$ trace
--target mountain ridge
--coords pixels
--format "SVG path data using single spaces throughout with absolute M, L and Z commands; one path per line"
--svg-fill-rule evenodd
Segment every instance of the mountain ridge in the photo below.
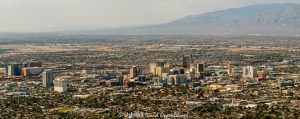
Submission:
M 202 14 L 195 15 L 191 15 L 163 24 L 159 24 L 147 26 L 143 26 L 130 28 L 125 28 L 102 30 L 96 30 L 86 31 L 87 33 L 110 34 L 202 34 L 206 35 L 223 34 L 233 35 L 236 34 L 290 34 L 292 35 L 300 33 L 300 5 L 291 3 L 275 3 L 271 4 L 267 4 L 251 5 L 243 7 L 237 8 L 231 8 L 223 10 L 219 10 Z

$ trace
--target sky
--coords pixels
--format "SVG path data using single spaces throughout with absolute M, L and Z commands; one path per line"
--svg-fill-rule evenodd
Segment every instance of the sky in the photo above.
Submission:
M 166 23 L 188 15 L 200 14 L 212 11 L 230 8 L 235 8 L 253 4 L 276 3 L 300 3 L 300 0 L 0 0 L 0 32 L 38 32 L 62 30 L 78 29 L 82 30 L 94 28 L 107 28 L 124 27 L 145 25 L 154 24 Z

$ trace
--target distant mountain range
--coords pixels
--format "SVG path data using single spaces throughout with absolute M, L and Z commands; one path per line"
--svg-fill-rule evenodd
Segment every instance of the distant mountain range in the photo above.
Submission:
M 193 34 L 218 35 L 251 34 L 270 34 L 268 35 L 274 34 L 295 35 L 300 34 L 300 4 L 280 3 L 275 4 L 267 4 L 255 5 L 247 6 L 239 8 L 234 8 L 206 13 L 204 14 L 187 16 L 183 18 L 170 22 L 170 23 L 154 25 L 138 27 L 128 28 L 122 28 L 103 30 L 93 30 L 85 31 L 85 33 L 110 34 Z

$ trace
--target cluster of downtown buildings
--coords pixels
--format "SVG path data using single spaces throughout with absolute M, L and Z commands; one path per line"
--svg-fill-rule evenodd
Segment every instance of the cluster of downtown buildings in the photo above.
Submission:
M 146 65 L 149 72 L 144 72 L 143 68 L 138 65 L 131 66 L 127 69 L 123 70 L 101 70 L 104 71 L 99 73 L 109 76 L 104 80 L 108 86 L 122 86 L 127 87 L 144 86 L 149 85 L 149 81 L 153 81 L 150 85 L 163 87 L 167 88 L 173 85 L 187 86 L 194 87 L 200 87 L 207 86 L 213 84 L 218 84 L 218 82 L 222 82 L 225 84 L 235 84 L 239 83 L 248 84 L 252 84 L 259 83 L 266 80 L 272 80 L 277 81 L 279 86 L 293 86 L 298 82 L 299 78 L 299 74 L 289 74 L 272 71 L 276 66 L 269 66 L 265 65 L 255 66 L 246 65 L 244 66 L 240 66 L 237 64 L 233 64 L 229 61 L 227 64 L 223 65 L 206 64 L 205 62 L 199 62 L 193 54 L 186 54 L 182 56 L 181 65 L 172 66 L 164 59 L 156 59 L 155 62 Z M 5 69 L 5 79 L 17 80 L 21 80 L 32 79 L 41 80 L 43 87 L 50 88 L 54 87 L 54 91 L 61 92 L 68 92 L 68 86 L 69 78 L 64 78 L 68 76 L 62 75 L 59 70 L 48 68 L 43 68 L 42 63 L 37 61 L 31 61 L 24 63 L 12 63 L 6 64 Z M 84 69 L 79 73 L 85 76 L 79 78 L 89 77 L 88 71 Z
M 55 79 L 55 73 L 59 73 L 57 72 L 56 72 L 51 69 L 44 69 L 41 62 L 35 61 L 29 61 L 31 62 L 21 63 L 12 63 L 6 64 L 5 69 L 5 78 L 9 80 L 20 80 L 33 79 L 42 80 L 42 85 L 45 87 L 53 87 L 54 85 L 54 90 L 58 92 L 63 92 L 67 91 L 67 80 L 64 79 L 60 77 L 56 77 Z

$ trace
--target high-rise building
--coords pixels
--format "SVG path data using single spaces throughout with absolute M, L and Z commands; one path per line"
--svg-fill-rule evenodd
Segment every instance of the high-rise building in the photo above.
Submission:
M 163 73 L 169 73 L 170 71 L 170 66 L 167 62 L 166 64 L 166 61 L 161 59 L 157 61 L 154 63 L 152 63 L 148 66 L 150 66 L 150 73 L 154 74 L 155 75 L 162 76 Z
M 163 76 L 162 75 L 164 71 L 164 68 L 162 67 L 157 67 L 156 69 L 156 73 L 155 74 L 159 76 Z
M 245 78 L 249 78 L 253 79 L 256 74 L 255 69 L 251 66 L 245 66 L 247 67 L 243 67 L 243 77 Z
M 142 75 L 142 69 L 138 66 L 133 66 L 130 70 L 130 78 L 139 77 L 137 76 Z
M 59 77 L 55 79 L 54 82 L 54 91 L 62 93 L 62 92 L 66 92 L 68 89 L 67 84 L 68 86 L 68 81 L 67 80 L 60 77 Z
M 191 65 L 190 70 L 189 69 L 190 73 L 195 74 L 196 72 L 196 67 L 193 65 Z
M 149 68 L 150 66 L 150 73 L 155 74 L 156 72 L 156 66 L 158 66 L 154 63 L 150 63 Z
M 124 77 L 122 75 L 118 75 L 116 78 L 118 81 L 121 87 L 122 86 L 124 85 Z
M 156 75 L 161 76 L 163 75 L 161 74 L 167 73 L 165 74 L 169 74 L 169 70 L 171 70 L 169 68 L 161 67 L 157 67 L 156 70 Z
M 205 69 L 205 65 L 203 64 L 197 64 L 196 67 L 196 73 L 203 73 Z
M 185 68 L 189 69 L 191 64 L 190 60 L 190 56 L 188 56 L 184 55 L 183 58 L 182 62 L 183 61 L 182 65 L 183 63 L 183 68 Z
M 227 67 L 227 72 L 228 74 L 232 74 L 232 66 L 230 62 L 228 63 L 226 69 Z
M 53 82 L 54 78 L 53 71 L 51 70 L 45 70 L 42 75 L 43 77 L 42 84 L 44 87 L 48 87 L 53 86 Z
M 7 64 L 6 67 L 6 75 L 9 76 L 21 76 L 22 74 L 22 70 L 23 64 L 19 64 L 16 63 L 12 64 Z
M 196 67 L 193 65 L 190 66 L 189 74 L 191 77 L 195 77 L 196 75 Z
M 183 63 L 182 61 L 183 68 L 189 69 L 191 66 L 192 65 L 194 64 L 195 56 L 196 55 L 191 54 L 189 55 L 183 55 L 183 60 L 182 58 Z

